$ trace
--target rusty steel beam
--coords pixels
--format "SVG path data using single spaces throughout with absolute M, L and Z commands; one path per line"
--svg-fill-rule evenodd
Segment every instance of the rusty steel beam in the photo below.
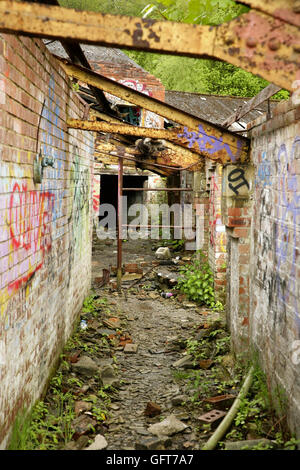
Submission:
M 122 158 L 144 164 L 149 165 L 153 168 L 157 167 L 161 168 L 177 170 L 182 169 L 188 169 L 191 171 L 198 171 L 204 166 L 204 159 L 199 157 L 199 155 L 183 148 L 178 147 L 167 142 L 166 145 L 167 146 L 166 150 L 160 151 L 150 157 L 152 158 L 142 159 L 140 152 L 136 148 L 115 144 L 111 142 L 102 142 L 97 144 L 95 150 L 95 157 L 97 161 L 101 161 L 100 155 L 109 156 L 116 158 L 122 154 Z
M 63 67 L 68 74 L 88 83 L 92 83 L 110 93 L 164 117 L 173 120 L 185 127 L 179 130 L 177 136 L 182 142 L 186 141 L 188 148 L 206 157 L 224 163 L 233 163 L 246 161 L 248 157 L 249 147 L 249 140 L 243 137 L 240 137 L 215 125 L 199 119 L 183 111 L 177 109 L 172 106 L 162 102 L 102 76 L 94 72 L 87 71 L 78 66 L 66 64 L 65 61 L 61 61 Z M 106 132 L 114 132 L 107 127 L 115 124 L 102 123 L 98 123 L 106 126 Z M 128 132 L 138 132 L 137 130 L 133 131 L 134 126 L 128 126 Z M 85 129 L 95 130 L 95 127 L 85 127 Z M 123 131 L 125 131 L 126 125 L 124 125 Z M 89 126 L 94 125 L 90 122 Z
M 247 5 L 254 9 L 268 14 L 273 17 L 281 20 L 287 23 L 300 27 L 300 0 L 243 0 L 242 3 Z
M 183 127 L 181 127 L 174 130 L 170 130 L 154 128 L 150 128 L 128 125 L 130 124 L 119 124 L 95 121 L 90 121 L 75 119 L 67 119 L 67 126 L 71 128 L 115 134 L 140 137 L 156 139 L 165 139 L 180 146 L 187 148 L 191 147 L 190 139 L 186 135 Z M 192 148 L 194 152 L 201 155 L 205 154 L 206 157 L 210 158 L 210 155 L 205 152 L 202 147 L 195 142 Z M 222 163 L 226 163 L 228 160 L 227 156 L 224 160 L 224 153 L 222 148 L 218 160 Z M 217 160 L 217 151 L 213 156 L 213 160 Z
M 263 2 L 269 6 L 267 15 L 254 9 L 225 24 L 217 26 L 199 25 L 161 21 L 83 11 L 78 11 L 55 6 L 32 4 L 13 1 L 0 1 L 0 31 L 29 36 L 67 40 L 106 46 L 195 57 L 210 57 L 229 62 L 262 77 L 271 82 L 292 92 L 292 83 L 300 77 L 300 66 L 299 13 L 293 11 L 293 25 L 280 18 L 277 8 L 275 14 L 270 1 Z M 263 5 L 258 0 L 252 4 Z M 280 5 L 284 2 L 274 1 Z
M 151 191 L 149 192 L 156 191 L 167 191 L 165 192 L 172 191 L 184 191 L 191 192 L 194 190 L 190 188 L 123 188 L 123 191 Z
M 77 42 L 65 40 L 66 41 L 61 41 L 62 46 L 72 62 L 76 64 L 81 65 L 87 68 L 92 69 L 81 47 Z M 114 114 L 109 102 L 102 91 L 98 89 L 90 87 L 91 90 L 98 103 L 101 107 L 103 111 L 107 113 Z M 24 2 L 29 3 L 37 3 L 55 6 L 60 6 L 57 0 L 38 0 L 40 1 L 32 0 L 24 0 Z
M 276 85 L 270 84 L 259 93 L 250 100 L 249 99 L 248 103 L 238 109 L 222 123 L 222 126 L 228 127 L 235 122 L 239 121 L 243 117 L 257 106 L 261 104 L 282 89 Z
M 117 208 L 118 220 L 118 225 L 117 256 L 117 288 L 120 293 L 121 291 L 122 269 L 122 240 L 123 236 L 122 231 L 122 206 L 123 184 L 123 159 L 119 157 L 118 170 L 118 204 Z

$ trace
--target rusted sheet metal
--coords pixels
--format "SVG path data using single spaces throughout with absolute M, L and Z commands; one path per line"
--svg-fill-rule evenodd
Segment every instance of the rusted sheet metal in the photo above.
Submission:
M 105 163 L 109 163 L 107 160 L 107 156 L 111 156 L 111 164 L 115 164 L 118 162 L 115 160 L 121 153 L 127 161 L 134 161 L 148 165 L 151 165 L 152 170 L 157 165 L 162 165 L 171 170 L 173 166 L 174 170 L 180 168 L 185 168 L 191 171 L 199 171 L 204 165 L 204 159 L 200 157 L 196 154 L 183 148 L 178 147 L 172 144 L 166 143 L 167 147 L 165 150 L 158 152 L 146 159 L 141 157 L 140 152 L 134 147 L 127 147 L 109 142 L 101 142 L 95 146 L 95 157 L 97 161 L 102 161 L 104 157 Z
M 300 78 L 300 38 L 299 29 L 284 22 L 262 13 L 252 11 L 227 24 L 219 25 L 216 37 L 214 50 L 215 55 L 235 65 L 250 71 L 281 87 L 292 91 L 292 85 L 295 79 Z
M 287 23 L 300 27 L 300 0 L 243 0 L 242 4 L 243 3 L 250 6 L 252 8 L 266 13 Z
M 228 127 L 235 122 L 239 121 L 241 118 L 275 94 L 282 89 L 276 85 L 270 84 L 259 93 L 255 96 L 243 106 L 226 119 L 222 124 L 224 127 Z
M 293 91 L 291 83 L 298 78 L 300 45 L 298 28 L 281 20 L 278 11 L 276 18 L 257 11 L 251 11 L 221 26 L 195 25 L 130 17 L 108 15 L 92 12 L 82 12 L 55 6 L 32 4 L 9 1 L 0 1 L 0 31 L 30 36 L 68 40 L 105 46 L 197 57 L 211 57 L 224 60 L 257 74 L 283 88 Z M 298 13 L 294 12 L 294 21 L 298 22 Z M 270 14 L 274 14 L 273 8 Z

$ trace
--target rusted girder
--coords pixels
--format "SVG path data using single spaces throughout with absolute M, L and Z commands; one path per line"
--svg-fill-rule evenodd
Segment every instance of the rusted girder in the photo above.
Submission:
M 258 75 L 283 88 L 293 91 L 292 84 L 300 75 L 300 60 L 299 13 L 294 12 L 293 25 L 281 19 L 278 10 L 274 19 L 274 9 L 270 5 L 275 2 L 263 2 L 269 6 L 270 15 L 253 10 L 225 24 L 218 26 L 196 25 L 113 15 L 67 9 L 60 7 L 11 1 L 0 1 L 0 31 L 30 36 L 68 40 L 105 46 L 164 53 L 195 57 L 211 57 L 226 61 Z M 282 5 L 283 1 L 277 3 Z
M 207 135 L 205 135 L 203 131 L 197 133 L 193 131 L 193 136 L 186 132 L 182 127 L 171 130 L 134 126 L 127 124 L 119 124 L 104 122 L 90 121 L 74 119 L 67 119 L 67 126 L 71 128 L 108 133 L 125 135 L 148 138 L 155 139 L 165 139 L 180 146 L 191 149 L 196 153 L 224 164 L 228 162 L 228 156 L 229 146 L 224 153 L 225 148 L 222 144 L 219 148 L 215 147 L 215 144 L 212 139 L 207 140 Z M 210 153 L 211 149 L 215 150 L 213 154 Z
M 132 161 L 143 164 L 149 169 L 155 169 L 157 165 L 161 165 L 170 170 L 187 169 L 190 171 L 199 171 L 204 165 L 204 159 L 199 157 L 200 156 L 188 150 L 176 146 L 167 142 L 167 148 L 154 154 L 147 158 L 143 158 L 138 150 L 134 147 L 125 146 L 103 141 L 96 144 L 95 151 L 95 159 L 100 162 L 104 155 L 106 161 L 108 155 L 109 156 L 116 159 L 114 163 L 117 163 L 117 156 L 122 155 L 125 160 Z
M 84 82 L 98 87 L 118 97 L 173 121 L 184 126 L 183 130 L 178 133 L 178 137 L 187 142 L 187 147 L 195 151 L 200 150 L 202 155 L 211 159 L 227 163 L 243 162 L 247 159 L 249 148 L 249 140 L 243 137 L 239 137 L 232 133 L 208 122 L 200 119 L 174 107 L 116 82 L 107 78 L 78 66 L 71 65 L 60 59 L 63 67 L 68 75 L 75 77 Z M 106 132 L 114 132 L 112 131 L 106 130 Z
M 87 68 L 92 69 L 80 45 L 73 41 L 61 41 L 62 46 L 72 62 L 76 64 L 81 65 Z M 109 102 L 102 91 L 98 89 L 94 89 L 91 87 L 92 92 L 103 111 L 107 113 L 114 114 L 110 106 Z M 40 1 L 32 0 L 23 0 L 27 3 L 37 3 L 50 5 L 55 6 L 59 6 L 58 0 L 38 0 Z
M 300 27 L 300 4 L 299 0 L 243 0 L 242 3 L 248 5 L 252 8 L 266 13 L 275 18 L 277 18 L 287 23 Z

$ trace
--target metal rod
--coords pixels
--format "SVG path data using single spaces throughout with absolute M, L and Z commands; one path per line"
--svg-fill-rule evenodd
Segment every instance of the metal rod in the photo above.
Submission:
M 121 292 L 122 266 L 122 210 L 122 206 L 123 172 L 123 159 L 119 157 L 118 162 L 118 231 L 117 254 L 117 288 L 118 292 Z
M 185 226 L 167 225 L 139 225 L 123 224 L 122 227 L 130 227 L 134 228 L 138 227 L 143 228 L 180 228 L 184 229 L 183 228 L 187 229 L 196 228 L 196 226 Z
M 193 189 L 189 188 L 123 188 L 123 191 L 193 191 Z

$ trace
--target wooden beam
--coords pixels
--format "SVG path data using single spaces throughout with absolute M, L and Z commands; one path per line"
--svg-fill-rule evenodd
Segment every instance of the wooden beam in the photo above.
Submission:
M 225 120 L 221 126 L 228 127 L 235 122 L 239 121 L 245 115 L 268 99 L 282 89 L 274 84 L 270 84 L 254 97 L 250 100 L 245 105 L 241 107 Z
M 189 114 L 172 106 L 116 82 L 107 78 L 78 66 L 71 65 L 64 60 L 60 59 L 63 68 L 68 75 L 99 88 L 126 101 L 133 103 L 154 113 L 181 124 L 184 128 L 179 130 L 178 137 L 186 140 L 188 148 L 194 151 L 200 150 L 202 155 L 213 160 L 219 161 L 223 163 L 233 163 L 246 161 L 248 157 L 249 147 L 249 140 L 243 137 L 236 136 L 235 134 Z
M 253 10 L 221 26 L 196 25 L 113 15 L 105 15 L 100 13 L 81 11 L 54 6 L 3 0 L 0 4 L 0 31 L 22 35 L 80 42 L 105 46 L 132 49 L 194 57 L 210 57 L 229 62 L 264 78 L 270 82 L 293 92 L 292 83 L 300 77 L 300 47 L 299 28 L 273 16 Z M 295 12 L 295 19 L 300 16 Z

